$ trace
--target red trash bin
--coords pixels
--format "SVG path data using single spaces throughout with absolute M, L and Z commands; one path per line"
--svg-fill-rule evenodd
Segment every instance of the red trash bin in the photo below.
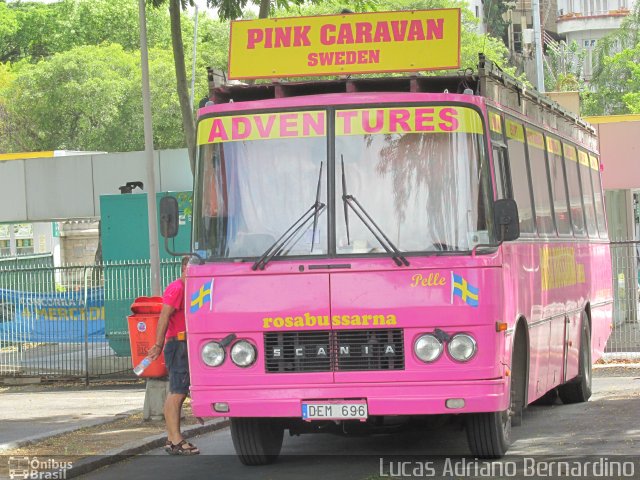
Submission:
M 138 297 L 131 306 L 132 315 L 128 316 L 128 326 L 133 367 L 137 366 L 147 355 L 149 350 L 156 342 L 157 325 L 162 307 L 162 297 Z M 163 354 L 162 354 L 154 361 L 141 373 L 140 377 L 162 377 L 168 374 L 165 363 Z

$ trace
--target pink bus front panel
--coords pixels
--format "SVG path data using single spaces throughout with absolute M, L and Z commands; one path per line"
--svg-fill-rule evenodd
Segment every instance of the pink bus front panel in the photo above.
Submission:
M 451 398 L 463 398 L 466 406 L 455 413 L 503 410 L 507 408 L 508 394 L 507 360 L 505 351 L 506 333 L 496 331 L 496 322 L 503 321 L 501 275 L 497 254 L 483 257 L 462 257 L 414 258 L 410 269 L 389 269 L 390 258 L 351 260 L 351 268 L 329 274 L 299 272 L 297 263 L 280 261 L 270 265 L 270 271 L 239 275 L 238 268 L 212 265 L 197 268 L 201 277 L 188 278 L 188 292 L 193 292 L 214 277 L 212 303 L 188 317 L 193 409 L 198 416 L 300 417 L 302 400 L 366 399 L 370 415 L 395 415 L 451 413 L 444 403 Z M 338 366 L 322 372 L 268 372 L 265 359 L 265 335 L 299 332 L 320 332 L 383 332 L 401 331 L 404 366 L 395 370 L 341 370 L 341 358 L 335 358 Z M 434 363 L 424 363 L 416 357 L 412 347 L 418 336 L 439 329 L 447 334 L 468 333 L 476 339 L 479 350 L 469 362 L 455 362 L 446 351 Z M 258 349 L 258 360 L 250 368 L 238 368 L 228 358 L 222 366 L 213 368 L 204 364 L 200 358 L 200 350 L 207 341 L 221 339 L 230 333 L 249 341 Z M 478 305 L 474 306 L 453 291 L 452 274 L 461 277 L 473 287 L 478 287 Z M 216 402 L 229 403 L 230 413 L 215 413 L 211 407 Z M 473 264 L 494 265 L 473 268 Z

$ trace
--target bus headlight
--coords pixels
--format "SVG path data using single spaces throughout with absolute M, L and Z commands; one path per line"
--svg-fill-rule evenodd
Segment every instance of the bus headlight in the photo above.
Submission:
M 443 344 L 434 336 L 430 334 L 426 334 L 419 337 L 414 344 L 414 351 L 417 357 L 424 362 L 432 362 L 439 358 L 443 350 Z
M 216 367 L 220 365 L 224 362 L 225 356 L 225 352 L 224 348 L 220 343 L 215 341 L 211 341 L 204 345 L 201 351 L 201 358 L 205 364 L 212 367 Z
M 251 365 L 255 362 L 256 358 L 256 349 L 252 344 L 245 340 L 240 340 L 234 344 L 231 350 L 231 358 L 234 364 L 240 367 L 247 367 Z
M 477 350 L 477 344 L 473 337 L 467 334 L 455 334 L 448 343 L 448 351 L 451 357 L 456 361 L 465 362 L 471 359 L 475 354 Z

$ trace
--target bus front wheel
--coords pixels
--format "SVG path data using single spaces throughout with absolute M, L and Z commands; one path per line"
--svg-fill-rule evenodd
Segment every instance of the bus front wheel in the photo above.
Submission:
M 590 334 L 587 316 L 584 311 L 582 315 L 581 340 L 579 359 L 579 367 L 578 376 L 574 379 L 562 385 L 558 389 L 558 393 L 563 403 L 568 404 L 585 402 L 590 398 L 592 391 L 592 372 L 591 349 L 591 343 Z
M 503 412 L 496 412 L 469 414 L 467 418 L 466 427 L 467 436 L 469 447 L 473 455 L 482 458 L 499 458 L 504 456 L 510 445 L 511 427 L 511 416 L 508 410 Z
M 284 428 L 278 419 L 262 418 L 231 418 L 231 431 L 232 439 L 236 453 L 241 461 L 244 465 L 265 465 L 274 462 L 279 456 L 283 442 Z

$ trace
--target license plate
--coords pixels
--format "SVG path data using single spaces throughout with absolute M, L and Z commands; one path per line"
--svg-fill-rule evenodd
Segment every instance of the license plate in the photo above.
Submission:
M 348 419 L 354 419 L 365 420 L 368 416 L 368 410 L 366 401 L 350 401 L 346 402 L 302 402 L 302 420 L 325 420 Z

